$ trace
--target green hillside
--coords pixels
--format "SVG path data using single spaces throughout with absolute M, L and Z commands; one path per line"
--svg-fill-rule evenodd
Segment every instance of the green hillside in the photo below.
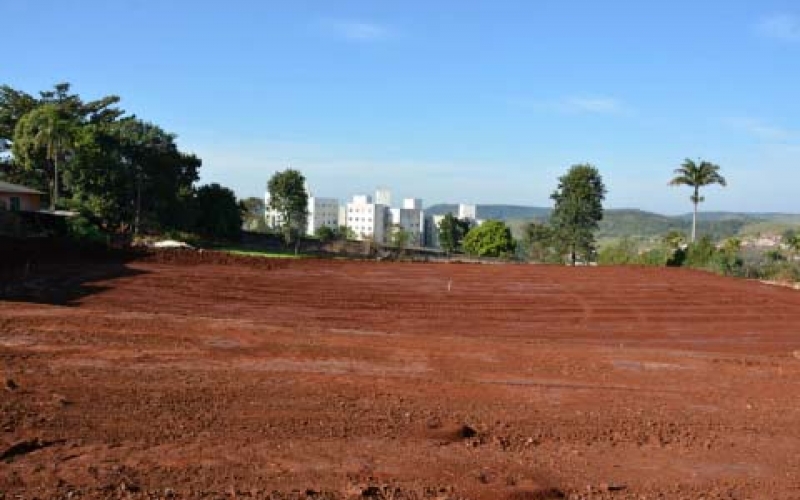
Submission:
M 636 209 L 607 209 L 597 235 L 601 242 L 627 237 L 645 240 L 655 239 L 673 230 L 683 231 L 688 234 L 691 230 L 691 214 L 668 216 Z M 721 212 L 699 213 L 698 234 L 708 235 L 717 240 L 735 236 L 751 236 L 761 234 L 780 234 L 787 229 L 800 229 L 800 214 Z M 549 216 L 551 208 L 508 205 L 477 205 L 477 214 L 479 219 L 497 219 L 506 221 L 511 227 L 515 237 L 522 237 L 524 225 L 531 221 L 545 221 Z M 435 215 L 457 212 L 458 206 L 454 204 L 439 204 L 427 208 L 426 212 Z

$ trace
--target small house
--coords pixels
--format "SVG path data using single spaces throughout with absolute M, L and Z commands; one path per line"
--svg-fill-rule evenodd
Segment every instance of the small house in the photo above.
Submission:
M 4 209 L 12 211 L 39 211 L 41 208 L 41 198 L 43 193 L 37 190 L 16 184 L 0 181 L 0 210 Z

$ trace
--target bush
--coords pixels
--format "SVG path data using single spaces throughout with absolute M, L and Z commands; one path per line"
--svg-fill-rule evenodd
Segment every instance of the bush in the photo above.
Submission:
M 77 216 L 68 218 L 66 222 L 67 230 L 67 234 L 69 238 L 77 242 L 89 244 L 106 245 L 108 242 L 108 235 L 94 222 L 86 214 L 82 214 Z
M 482 257 L 491 257 L 510 258 L 515 255 L 515 242 L 511 234 L 510 228 L 506 224 L 501 221 L 493 220 L 488 220 L 479 226 L 472 228 L 464 238 L 463 245 L 465 252 L 471 255 Z
M 635 264 L 639 263 L 638 245 L 629 238 L 623 238 L 617 243 L 608 245 L 601 249 L 598 255 L 598 265 L 618 265 Z
M 698 241 L 689 244 L 686 250 L 686 256 L 683 264 L 689 267 L 705 269 L 713 267 L 713 263 L 717 250 L 709 237 L 705 236 Z

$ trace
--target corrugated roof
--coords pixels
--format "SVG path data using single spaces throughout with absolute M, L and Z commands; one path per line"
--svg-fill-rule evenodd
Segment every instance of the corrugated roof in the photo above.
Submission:
M 0 192 L 5 193 L 33 194 L 43 194 L 42 192 L 28 187 L 16 184 L 0 181 Z

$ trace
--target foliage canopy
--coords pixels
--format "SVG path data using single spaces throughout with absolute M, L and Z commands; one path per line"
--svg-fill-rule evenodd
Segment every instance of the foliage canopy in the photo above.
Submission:
M 509 258 L 513 256 L 516 248 L 516 244 L 512 236 L 510 228 L 503 221 L 489 220 L 469 230 L 463 241 L 463 247 L 465 252 L 471 255 L 483 257 L 496 257 Z
M 599 171 L 594 166 L 587 164 L 573 165 L 566 174 L 560 177 L 557 189 L 551 196 L 555 203 L 551 218 L 551 223 L 560 252 L 569 254 L 573 266 L 579 258 L 587 263 L 594 257 L 595 241 L 594 233 L 603 217 L 603 208 L 602 203 L 605 197 L 606 189 Z

